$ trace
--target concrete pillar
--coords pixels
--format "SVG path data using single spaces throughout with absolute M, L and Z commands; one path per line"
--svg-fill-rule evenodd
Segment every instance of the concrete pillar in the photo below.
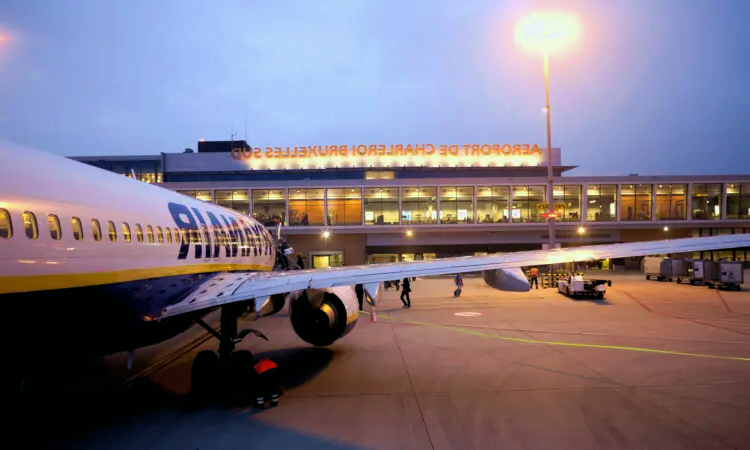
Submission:
M 656 214 L 657 210 L 656 203 L 656 189 L 657 185 L 656 184 L 652 184 L 652 195 L 651 216 L 651 221 L 654 222 L 656 221 Z
M 581 205 L 579 214 L 582 216 L 580 220 L 583 224 L 587 222 L 588 204 L 588 197 L 587 192 L 588 184 L 584 183 L 581 188 L 582 189 L 581 198 Z
M 473 217 L 473 221 L 472 223 L 476 224 L 477 222 L 478 211 L 477 210 L 477 188 L 476 186 L 472 186 L 473 193 L 472 206 Z
M 692 215 L 693 217 L 692 208 L 692 191 L 693 183 L 688 183 L 687 185 L 685 206 L 687 218 L 688 221 L 692 221 Z
M 728 187 L 727 183 L 722 183 L 721 198 L 721 220 L 726 220 L 727 218 L 727 191 Z
M 508 187 L 509 191 L 509 201 L 508 210 L 509 218 L 508 216 L 509 222 L 509 223 L 513 223 L 513 185 L 509 185 Z

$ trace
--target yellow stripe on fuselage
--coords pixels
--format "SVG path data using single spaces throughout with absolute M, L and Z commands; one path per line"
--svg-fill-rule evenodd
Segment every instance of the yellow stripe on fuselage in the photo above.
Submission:
M 0 294 L 18 293 L 112 284 L 151 278 L 207 273 L 233 271 L 255 271 L 266 272 L 271 271 L 273 267 L 256 264 L 238 264 L 211 263 L 205 264 L 148 268 L 84 273 L 36 275 L 30 276 L 0 276 Z

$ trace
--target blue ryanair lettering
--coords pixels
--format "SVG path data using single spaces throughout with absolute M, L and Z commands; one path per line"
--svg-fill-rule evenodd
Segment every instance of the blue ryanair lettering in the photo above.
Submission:
M 248 245 L 252 248 L 254 256 L 258 256 L 259 241 L 255 232 L 251 224 L 246 220 L 242 220 L 242 225 L 248 240 Z M 248 256 L 250 256 L 250 250 L 248 247 Z
M 249 249 L 248 249 L 246 240 L 241 228 L 233 216 L 229 216 L 229 222 L 231 223 L 231 227 L 235 232 L 239 242 L 240 248 L 240 257 L 246 257 Z
M 225 255 L 227 258 L 231 257 L 231 248 L 229 242 L 228 236 L 221 223 L 213 213 L 209 211 L 206 213 L 210 222 L 214 228 L 215 239 L 214 248 L 214 258 L 220 258 L 220 247 L 222 240 L 225 244 Z
M 225 224 L 227 233 L 230 237 L 231 241 L 231 257 L 237 257 L 237 251 L 238 237 L 236 231 L 232 227 L 229 222 L 224 215 L 220 215 Z
M 198 225 L 187 206 L 178 203 L 168 202 L 168 209 L 178 229 L 182 230 L 181 234 L 184 232 L 189 234 L 198 230 Z M 181 239 L 178 259 L 186 259 L 189 250 L 190 240 Z
M 202 227 L 203 237 L 203 245 L 205 248 L 206 258 L 211 258 L 211 245 L 210 236 L 207 230 L 205 221 L 199 210 L 193 206 L 192 210 L 199 222 Z M 203 247 L 199 244 L 196 245 L 195 255 L 196 259 L 201 258 L 201 253 L 200 248 Z

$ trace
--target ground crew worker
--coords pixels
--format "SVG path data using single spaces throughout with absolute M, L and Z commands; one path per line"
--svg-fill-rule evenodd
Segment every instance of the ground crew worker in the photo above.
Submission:
M 364 293 L 364 289 L 362 284 L 356 284 L 355 286 L 355 290 L 359 305 L 359 310 L 361 311 L 365 310 L 363 309 Z
M 410 298 L 409 294 L 411 291 L 409 278 L 404 278 L 402 284 L 402 288 L 400 298 L 404 305 L 403 308 L 406 309 L 410 308 Z
M 454 296 L 456 296 L 457 297 L 461 295 L 463 285 L 464 285 L 462 277 L 460 273 L 459 273 L 455 276 L 454 281 L 455 286 L 456 284 L 456 289 L 454 292 Z
M 536 267 L 532 267 L 530 271 L 530 289 L 533 284 L 535 284 L 537 291 L 538 289 L 538 270 Z
M 274 407 L 278 405 L 278 399 L 282 389 L 281 386 L 278 373 L 279 372 L 278 365 L 270 359 L 266 358 L 256 363 L 255 370 L 259 374 L 258 381 L 258 390 L 256 396 L 256 406 L 263 409 L 266 400 L 270 400 L 270 406 Z

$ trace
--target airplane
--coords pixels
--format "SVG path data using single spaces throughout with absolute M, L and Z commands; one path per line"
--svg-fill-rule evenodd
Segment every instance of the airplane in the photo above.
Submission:
M 5 358 L 19 387 L 34 370 L 44 370 L 66 361 L 88 359 L 156 344 L 179 335 L 197 322 L 219 340 L 219 352 L 201 351 L 193 361 L 191 382 L 194 393 L 215 391 L 225 373 L 239 379 L 252 369 L 253 357 L 248 351 L 236 351 L 236 343 L 249 334 L 263 335 L 255 330 L 238 331 L 238 317 L 248 313 L 261 317 L 275 314 L 288 304 L 291 327 L 302 340 L 316 346 L 327 346 L 353 331 L 360 314 L 353 284 L 364 284 L 367 302 L 375 308 L 380 300 L 382 282 L 407 277 L 480 272 L 489 286 L 501 291 L 529 291 L 529 285 L 521 267 L 587 260 L 750 247 L 750 235 L 731 235 L 554 249 L 434 260 L 307 270 L 275 270 L 277 242 L 265 227 L 248 215 L 62 157 L 0 140 L 0 272 L 0 297 L 4 313 Z M 220 308 L 220 328 L 216 330 L 204 322 L 205 315 Z

